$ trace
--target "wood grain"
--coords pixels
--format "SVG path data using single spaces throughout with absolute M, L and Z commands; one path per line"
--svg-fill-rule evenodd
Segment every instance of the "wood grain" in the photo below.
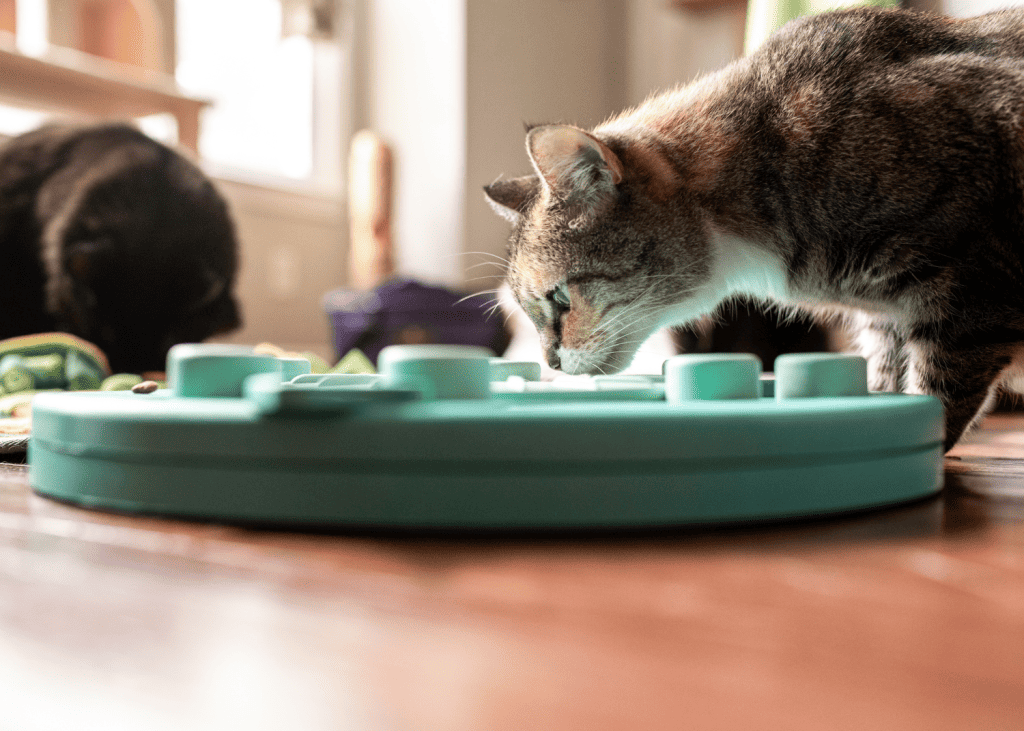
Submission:
M 0 467 L 0 727 L 15 729 L 331 729 L 444 731 L 548 729 L 851 729 L 1024 729 L 1024 520 L 1024 420 L 998 416 L 948 463 L 946 492 L 938 499 L 855 516 L 762 526 L 607 535 L 459 537 L 288 533 L 87 512 L 31 494 L 23 466 Z

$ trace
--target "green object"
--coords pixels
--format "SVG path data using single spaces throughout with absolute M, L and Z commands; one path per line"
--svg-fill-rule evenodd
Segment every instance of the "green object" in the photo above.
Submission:
M 69 351 L 64 361 L 66 389 L 74 391 L 95 390 L 99 388 L 105 375 L 102 370 L 98 368 L 94 362 L 75 351 Z
M 100 386 L 100 391 L 128 391 L 138 384 L 143 382 L 143 378 L 137 374 L 119 373 L 110 376 L 103 380 Z
M 35 378 L 32 372 L 25 364 L 24 358 L 16 355 L 7 355 L 0 360 L 0 387 L 3 393 L 9 394 L 24 391 L 32 390 L 36 388 Z
M 310 365 L 310 368 L 309 372 L 316 374 L 324 374 L 330 372 L 330 367 L 324 359 L 312 352 L 302 352 L 300 355 L 308 361 Z
M 339 374 L 375 374 L 376 370 L 372 362 L 359 349 L 352 349 L 332 368 L 328 372 Z
M 16 363 L 20 367 L 25 368 L 31 376 L 35 389 L 57 389 L 98 388 L 102 379 L 109 375 L 109 367 L 103 353 L 92 344 L 65 333 L 43 333 L 0 340 L 0 374 L 4 371 L 6 364 Z
M 168 359 L 173 389 L 143 396 L 128 392 L 42 393 L 35 396 L 29 458 L 31 483 L 38 493 L 89 507 L 215 520 L 312 526 L 438 529 L 607 528 L 701 524 L 814 516 L 895 504 L 937 493 L 942 487 L 942 407 L 935 398 L 917 395 L 793 396 L 816 378 L 807 374 L 839 363 L 832 355 L 805 356 L 777 374 L 777 381 L 755 379 L 763 396 L 736 399 L 728 387 L 723 398 L 667 398 L 689 367 L 700 383 L 710 383 L 722 364 L 751 361 L 687 356 L 666 362 L 666 376 L 572 377 L 537 383 L 516 374 L 487 385 L 484 373 L 500 375 L 485 351 L 443 346 L 400 346 L 381 355 L 381 374 L 301 375 L 284 382 L 278 360 L 220 346 L 176 346 Z M 750 386 L 749 366 L 725 366 L 722 379 Z
M 42 355 L 27 355 L 22 358 L 22 363 L 33 375 L 36 389 L 51 389 L 64 388 L 64 357 L 56 353 Z

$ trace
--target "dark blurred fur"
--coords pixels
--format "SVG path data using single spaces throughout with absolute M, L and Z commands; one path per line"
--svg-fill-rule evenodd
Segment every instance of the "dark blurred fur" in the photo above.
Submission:
M 812 313 L 842 316 L 858 328 L 874 388 L 937 394 L 945 406 L 947 448 L 992 401 L 999 386 L 1020 390 L 1024 382 L 1024 9 L 959 20 L 906 12 L 863 9 L 804 18 L 786 26 L 755 53 L 706 78 L 648 101 L 587 132 L 561 125 L 530 129 L 526 145 L 537 175 L 494 183 L 485 190 L 497 210 L 515 225 L 510 246 L 510 286 L 539 329 L 551 363 L 571 372 L 602 372 L 622 369 L 655 326 L 688 322 L 714 311 L 724 301 L 743 295 Z
M 50 126 L 19 136 L 0 148 L 0 261 L 4 278 L 0 291 L 0 338 L 56 330 L 73 333 L 103 348 L 115 371 L 163 370 L 168 347 L 179 342 L 193 342 L 236 328 L 241 322 L 232 292 L 237 268 L 237 249 L 234 228 L 224 201 L 201 171 L 181 155 L 123 124 L 83 127 Z

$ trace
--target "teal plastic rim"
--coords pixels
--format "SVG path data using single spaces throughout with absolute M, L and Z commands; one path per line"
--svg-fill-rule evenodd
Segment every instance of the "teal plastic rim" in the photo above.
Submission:
M 618 377 L 541 382 L 527 379 L 535 370 L 459 350 L 406 352 L 382 360 L 381 376 L 350 380 L 288 375 L 302 369 L 277 367 L 243 353 L 215 353 L 190 345 L 191 350 L 173 350 L 168 371 L 185 380 L 157 393 L 47 393 L 35 397 L 29 456 L 30 481 L 38 493 L 89 507 L 200 519 L 332 527 L 443 529 L 626 528 L 736 522 L 814 516 L 895 504 L 935 494 L 942 486 L 942 410 L 932 397 L 882 394 L 820 396 L 790 385 L 815 379 L 794 365 L 796 375 L 779 373 L 771 397 L 747 359 L 722 359 L 722 378 L 760 389 L 760 395 L 737 397 L 726 387 L 718 398 L 686 398 L 686 383 L 714 383 L 715 357 L 666 363 L 666 377 Z M 859 366 L 846 364 L 817 379 L 843 391 L 843 379 L 859 381 Z M 210 359 L 224 358 L 224 380 L 210 375 Z M 194 372 L 215 385 L 199 388 L 187 382 Z M 493 382 L 481 393 L 480 378 L 489 370 Z M 697 374 L 686 378 L 677 372 L 697 363 Z M 822 370 L 824 358 L 808 360 L 808 368 Z M 463 374 L 469 374 L 469 391 L 460 391 Z M 205 389 L 222 395 L 185 395 Z

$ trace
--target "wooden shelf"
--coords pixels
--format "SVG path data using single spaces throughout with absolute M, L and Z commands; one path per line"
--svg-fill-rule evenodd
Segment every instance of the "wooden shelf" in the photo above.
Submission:
M 52 47 L 45 53 L 38 56 L 28 56 L 18 51 L 8 39 L 0 39 L 0 99 L 13 104 L 38 109 L 76 113 L 91 117 L 108 118 L 137 118 L 158 113 L 169 113 L 177 119 L 179 143 L 197 153 L 201 111 L 210 101 L 184 94 L 171 77 L 161 73 L 105 60 L 66 48 Z

